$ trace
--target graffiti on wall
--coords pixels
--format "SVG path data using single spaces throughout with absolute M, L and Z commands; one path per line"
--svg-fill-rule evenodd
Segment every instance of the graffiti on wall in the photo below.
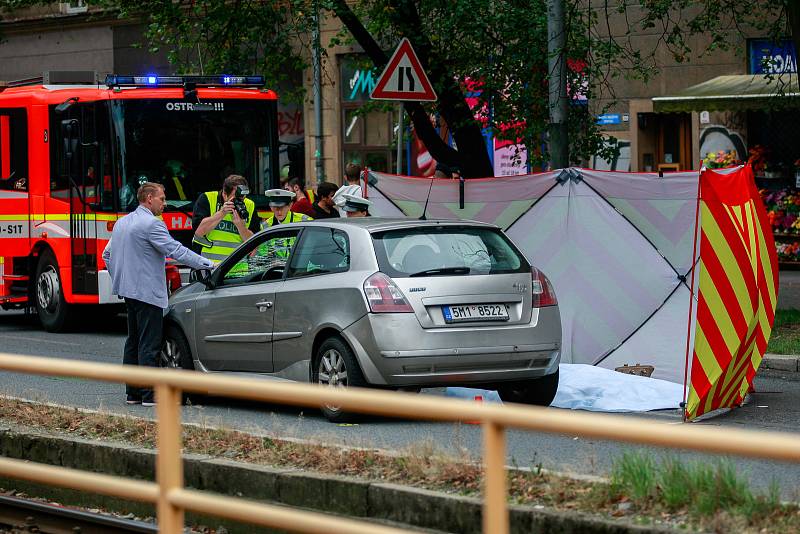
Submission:
M 701 158 L 710 153 L 729 152 L 734 151 L 737 160 L 741 161 L 746 160 L 748 155 L 744 141 L 741 135 L 736 131 L 722 125 L 711 125 L 701 130 L 700 141 L 700 152 Z
M 299 108 L 288 108 L 278 111 L 278 134 L 281 139 L 290 143 L 293 139 L 304 136 L 303 114 Z
M 304 120 L 302 107 L 286 103 L 279 105 L 277 125 L 279 140 L 279 164 L 282 174 L 291 174 L 295 176 L 304 176 L 303 162 L 304 156 Z

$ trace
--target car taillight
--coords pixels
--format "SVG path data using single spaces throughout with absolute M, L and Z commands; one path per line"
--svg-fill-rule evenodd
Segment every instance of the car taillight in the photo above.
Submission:
M 531 276 L 532 282 L 532 307 L 538 308 L 557 305 L 557 299 L 552 285 L 548 278 L 541 272 L 535 268 L 532 268 Z
M 166 276 L 168 288 L 170 293 L 180 288 L 182 284 L 180 273 L 177 267 L 173 265 L 166 265 Z
M 368 278 L 364 283 L 364 292 L 370 307 L 371 312 L 376 313 L 412 313 L 413 309 L 404 296 L 402 292 L 387 275 L 381 272 L 377 272 Z

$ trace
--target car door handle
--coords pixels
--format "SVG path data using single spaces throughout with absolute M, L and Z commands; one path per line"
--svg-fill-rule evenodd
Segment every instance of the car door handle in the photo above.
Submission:
M 264 311 L 267 309 L 272 308 L 273 304 L 273 302 L 269 301 L 261 301 L 254 304 L 259 309 L 259 311 Z

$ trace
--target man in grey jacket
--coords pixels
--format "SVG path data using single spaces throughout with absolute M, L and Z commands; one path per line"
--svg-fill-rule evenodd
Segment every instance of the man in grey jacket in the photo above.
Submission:
M 196 269 L 213 267 L 211 260 L 201 257 L 185 247 L 171 237 L 163 221 L 159 217 L 163 212 L 166 201 L 163 185 L 145 181 L 139 188 L 137 194 L 139 205 L 136 210 L 118 220 L 114 227 L 111 238 L 102 255 L 112 279 L 112 292 L 126 299 L 128 332 L 124 350 L 123 365 L 156 366 L 156 359 L 161 348 L 163 324 L 163 313 L 168 303 L 165 273 L 165 262 L 167 257 Z M 154 405 L 153 391 L 126 385 L 127 404 Z

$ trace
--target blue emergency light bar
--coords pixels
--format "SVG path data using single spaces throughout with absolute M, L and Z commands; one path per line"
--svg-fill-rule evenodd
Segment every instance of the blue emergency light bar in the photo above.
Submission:
M 151 74 L 143 76 L 106 75 L 105 83 L 109 88 L 118 87 L 184 87 L 188 85 L 212 87 L 216 86 L 231 87 L 264 87 L 265 83 L 264 77 L 256 75 L 246 76 L 219 75 L 211 76 L 161 76 Z

